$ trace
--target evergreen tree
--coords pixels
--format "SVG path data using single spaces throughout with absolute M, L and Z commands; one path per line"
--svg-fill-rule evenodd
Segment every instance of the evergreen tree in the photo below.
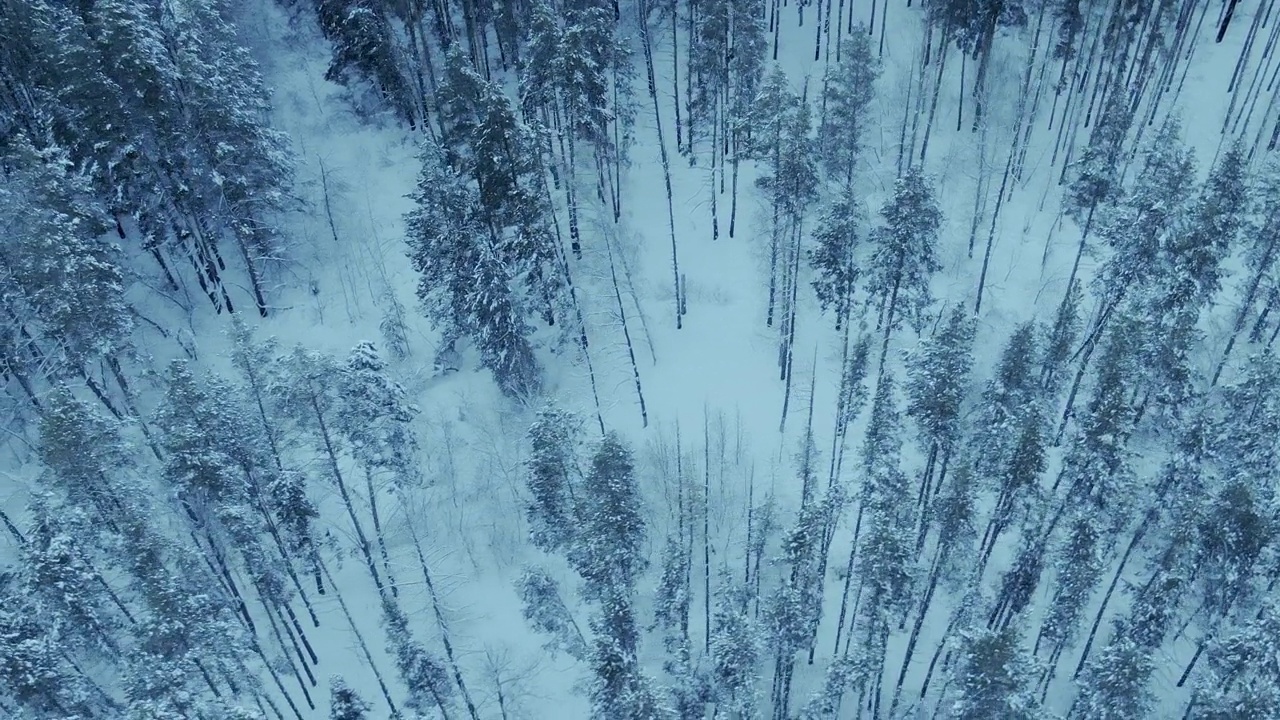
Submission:
M 976 56 L 989 52 L 994 33 L 998 27 L 1021 26 L 1027 23 L 1027 9 L 1023 0 L 937 0 L 928 4 L 929 20 L 941 27 L 962 51 Z
M 756 716 L 758 667 L 760 649 L 760 637 L 748 611 L 749 593 L 747 589 L 733 585 L 726 580 L 718 585 L 710 648 L 711 668 L 711 695 L 718 709 L 734 720 L 745 720 Z
M 512 287 L 510 267 L 502 262 L 493 245 L 497 240 L 495 225 L 485 222 L 476 190 L 428 153 L 418 188 L 418 208 L 407 216 L 411 261 L 421 276 L 417 292 L 429 317 L 441 328 L 447 347 L 464 335 L 470 337 L 479 348 L 482 364 L 493 371 L 500 387 L 508 394 L 519 397 L 537 392 L 540 372 L 529 339 L 531 329 L 525 320 L 524 305 Z
M 1035 367 L 1039 351 L 1034 324 L 1026 323 L 1016 328 L 1002 351 L 994 376 L 989 380 L 983 393 L 975 427 L 976 431 L 973 444 L 974 454 L 979 472 L 985 474 L 997 472 L 999 468 L 1006 466 L 1019 433 L 1029 422 L 1037 411 L 1038 392 Z
M 337 674 L 330 677 L 330 720 L 365 720 L 372 709 L 368 703 Z
M 261 541 L 267 532 L 254 508 L 261 500 L 257 479 L 266 470 L 264 458 L 248 444 L 250 439 L 229 386 L 215 379 L 207 380 L 204 387 L 199 386 L 185 361 L 176 361 L 170 365 L 166 397 L 156 417 L 156 425 L 163 429 L 161 444 L 166 458 L 162 475 L 198 526 L 207 532 L 209 538 L 239 551 L 255 587 L 269 601 L 280 603 L 289 600 L 277 563 Z
M 696 131 L 710 138 L 711 127 L 718 123 L 717 112 L 728 91 L 732 16 L 741 11 L 733 7 L 731 0 L 704 0 L 692 14 L 693 35 L 690 40 L 687 68 L 692 89 L 687 116 L 691 137 Z
M 824 79 L 822 103 L 823 111 L 817 134 L 819 146 L 823 149 L 822 160 L 828 178 L 850 190 L 861 149 L 861 137 L 869 122 L 867 108 L 873 97 L 874 85 L 880 74 L 880 60 L 873 55 L 870 36 L 863 28 L 858 28 L 842 42 L 839 62 L 827 70 Z
M 385 363 L 373 344 L 366 341 L 356 346 L 339 372 L 339 395 L 343 403 L 343 410 L 338 416 L 337 426 L 351 444 L 355 456 L 370 471 L 388 471 L 398 487 L 405 488 L 418 485 L 417 454 L 419 445 L 411 425 L 419 410 L 408 402 L 404 388 L 389 376 Z
M 1085 608 L 1103 572 L 1102 546 L 1108 541 L 1102 535 L 1104 531 L 1096 520 L 1085 512 L 1078 512 L 1068 528 L 1066 537 L 1052 559 L 1057 572 L 1057 584 L 1041 627 L 1041 637 L 1037 639 L 1037 648 L 1042 638 L 1057 643 L 1064 643 L 1078 632 Z
M 1000 630 L 976 630 L 970 632 L 962 648 L 951 716 L 960 720 L 985 720 L 989 718 L 1031 719 L 1039 716 L 1033 692 L 1026 684 L 1027 679 L 1034 677 L 1035 668 L 1020 647 L 1020 639 L 1014 625 Z
M 710 691 L 706 686 L 708 682 L 691 662 L 689 622 L 691 599 L 690 577 L 691 551 L 682 539 L 677 537 L 668 537 L 662 563 L 662 570 L 654 600 L 654 627 L 661 628 L 664 647 L 668 653 L 662 665 L 673 681 L 672 694 L 677 718 L 696 718 L 700 713 L 706 694 Z
M 516 585 L 522 601 L 522 609 L 525 619 L 531 623 L 532 627 L 548 636 L 547 649 L 553 651 L 560 649 L 576 659 L 585 660 L 589 651 L 587 643 L 560 594 L 558 583 L 543 570 L 527 567 Z
M 77 399 L 64 387 L 59 387 L 49 396 L 47 409 L 40 426 L 39 452 L 41 461 L 47 470 L 42 486 L 58 490 L 70 505 L 84 512 L 91 521 L 90 527 L 97 533 L 119 533 L 134 517 L 135 508 L 132 503 L 141 491 L 129 478 L 116 474 L 134 466 L 129 447 L 120 436 L 117 427 Z
M 118 659 L 121 649 L 120 630 L 128 617 L 122 614 L 124 606 L 94 565 L 96 548 L 90 542 L 94 537 L 87 515 L 78 508 L 54 504 L 46 498 L 39 498 L 31 507 L 32 523 L 26 532 L 26 543 L 21 546 L 20 563 L 15 570 L 12 589 L 23 596 L 29 613 L 51 626 L 48 631 L 64 648 L 86 653 L 93 658 L 110 661 Z
M 1062 375 L 1071 361 L 1072 353 L 1081 327 L 1080 308 L 1082 300 L 1082 291 L 1079 281 L 1075 281 L 1069 287 L 1063 302 L 1059 305 L 1048 337 L 1044 345 L 1042 369 L 1040 373 L 1042 390 L 1045 397 L 1050 398 L 1054 397 L 1060 389 Z
M 403 120 L 414 125 L 416 113 L 411 87 L 402 70 L 403 64 L 395 44 L 396 38 L 384 4 L 367 0 L 316 0 L 315 10 L 321 31 L 333 45 L 333 53 L 324 79 L 348 86 L 367 82 L 378 92 L 383 102 Z
M 75 677 L 63 657 L 57 636 L 39 625 L 37 620 L 40 616 L 27 605 L 7 577 L 0 575 L 0 691 L 11 702 L 16 703 L 19 711 L 33 713 L 17 717 L 92 717 L 102 710 L 91 697 L 91 690 L 81 678 Z
M 915 420 L 930 451 L 930 464 L 939 457 L 944 467 L 949 459 L 960 436 L 959 424 L 962 405 L 966 399 L 972 362 L 971 356 L 976 322 L 966 310 L 958 305 L 949 316 L 944 327 L 937 335 L 923 342 L 919 351 L 909 359 L 907 390 L 909 399 L 907 414 Z
M 1160 267 L 1162 239 L 1181 230 L 1185 203 L 1191 191 L 1194 174 L 1194 165 L 1189 153 L 1184 149 L 1179 138 L 1179 124 L 1170 119 L 1152 140 L 1134 185 L 1122 199 L 1104 206 L 1100 214 L 1098 234 L 1114 251 L 1101 270 L 1095 282 L 1103 301 L 1103 317 L 1111 312 L 1127 294 L 1141 289 Z
M 660 720 L 663 714 L 652 685 L 640 669 L 637 656 L 639 633 L 636 626 L 630 598 L 620 593 L 614 593 L 602 599 L 600 615 L 591 622 L 595 637 L 589 661 L 595 673 L 589 689 L 593 720 Z
M 625 109 L 616 107 L 611 97 L 612 79 L 628 73 L 626 47 L 617 39 L 612 11 L 595 2 L 567 3 L 559 10 L 546 0 L 538 0 L 532 7 L 526 61 L 522 70 L 521 93 L 528 110 L 539 108 L 557 113 L 568 125 L 576 137 L 592 144 L 605 153 L 613 150 L 608 126 Z
M 446 667 L 433 656 L 413 637 L 408 624 L 408 619 L 393 598 L 384 595 L 382 599 L 382 617 L 389 648 L 393 655 L 398 672 L 409 693 L 407 708 L 426 715 L 434 707 L 447 717 L 453 689 Z
M 292 352 L 277 359 L 272 375 L 273 383 L 268 389 L 274 415 L 298 430 L 318 457 L 325 473 L 338 491 L 356 537 L 357 547 L 374 582 L 381 594 L 386 588 L 373 557 L 372 545 L 355 510 L 355 501 L 343 470 L 345 451 L 341 436 L 336 433 L 337 418 L 344 410 L 339 393 L 341 367 L 335 358 L 298 346 Z
M 1086 237 L 1092 222 L 1094 213 L 1099 205 L 1110 200 L 1119 191 L 1119 164 L 1132 119 L 1128 99 L 1124 93 L 1114 92 L 1109 95 L 1101 115 L 1090 133 L 1090 137 L 1081 158 L 1077 161 L 1075 177 L 1070 184 L 1064 202 L 1068 214 L 1081 224 Z M 1085 245 L 1082 239 L 1081 248 Z
M 853 305 L 853 298 L 861 272 L 857 262 L 859 227 L 864 221 L 857 197 L 850 191 L 841 193 L 821 216 L 813 234 L 815 245 L 808 255 L 815 274 L 812 284 L 822 310 L 834 310 L 837 331 L 848 324 Z
M 184 14 L 176 14 L 174 33 L 180 50 L 175 57 L 175 65 L 182 78 L 180 106 L 190 125 L 172 143 L 183 158 L 190 158 L 192 140 L 198 153 L 180 180 L 182 189 L 189 187 L 202 215 L 214 219 L 235 241 L 247 271 L 259 315 L 268 315 L 264 276 L 266 263 L 285 255 L 280 235 L 271 221 L 271 215 L 286 208 L 293 167 L 286 136 L 262 124 L 270 109 L 266 89 L 248 52 L 236 43 L 237 30 L 226 20 L 215 0 L 187 0 Z
M 1148 318 L 1143 340 L 1142 363 L 1148 370 L 1146 385 L 1158 407 L 1177 413 L 1194 391 L 1193 354 L 1203 336 L 1197 327 L 1202 313 L 1220 289 L 1223 262 L 1230 252 L 1241 229 L 1248 206 L 1243 148 L 1237 145 L 1229 148 L 1212 171 L 1188 211 L 1181 227 L 1162 236 L 1160 251 L 1149 288 L 1134 302 L 1136 315 Z
M 572 545 L 577 531 L 573 484 L 578 473 L 576 447 L 580 424 L 575 416 L 553 405 L 548 405 L 538 412 L 536 419 L 528 433 L 531 449 L 526 465 L 528 476 L 527 483 L 531 497 L 526 513 L 530 523 L 530 536 L 535 545 L 549 552 L 567 549 Z
M 869 605 L 871 612 L 886 620 L 895 614 L 904 611 L 910 600 L 911 582 L 911 548 L 915 546 L 910 536 L 914 523 L 914 510 L 906 477 L 899 467 L 902 444 L 900 416 L 896 406 L 893 376 L 887 373 L 881 377 L 873 403 L 863 450 L 863 469 L 865 477 L 862 495 L 867 529 L 860 567 L 873 591 L 873 600 Z
M 931 275 L 941 268 L 935 256 L 942 216 L 934 197 L 932 185 L 918 167 L 911 167 L 895 184 L 894 196 L 881 209 L 884 225 L 873 230 L 871 238 L 873 250 L 868 269 L 868 291 L 879 307 L 879 325 L 884 331 L 880 365 L 883 367 L 891 332 L 899 326 L 904 318 L 917 329 L 922 326 L 925 311 L 933 300 L 928 287 Z
M 631 452 L 614 433 L 604 437 L 593 455 L 581 492 L 578 539 L 568 554 L 570 562 L 584 580 L 583 595 L 589 599 L 603 601 L 621 595 L 629 598 L 634 591 L 636 582 L 646 563 L 642 552 L 646 532 Z
M 129 349 L 133 318 L 124 297 L 123 254 L 121 248 L 105 240 L 104 211 L 92 198 L 92 190 L 83 174 L 77 171 L 66 154 L 54 148 L 39 152 L 20 137 L 0 153 L 6 171 L 0 179 L 0 216 L 6 217 L 7 241 L 0 255 L 0 286 L 3 290 L 6 323 L 12 336 L 25 338 L 26 363 L 52 375 L 80 375 L 89 363 L 101 360 L 113 361 Z
M 1149 650 L 1126 636 L 1116 639 L 1095 657 L 1080 678 L 1080 691 L 1076 707 L 1082 716 L 1104 720 L 1123 720 L 1127 718 L 1148 717 L 1155 703 L 1155 698 L 1147 686 L 1155 664 Z
M 1270 718 L 1280 716 L 1280 611 L 1274 598 L 1269 598 L 1253 620 L 1244 623 L 1234 632 L 1215 643 L 1209 654 L 1211 680 L 1206 683 L 1201 698 L 1193 701 L 1197 711 L 1192 717 L 1219 720 L 1239 718 Z
M 1134 414 L 1130 399 L 1136 374 L 1134 346 L 1136 322 L 1127 319 L 1108 331 L 1103 354 L 1099 361 L 1096 385 L 1065 456 L 1063 474 L 1059 481 L 1067 483 L 1068 499 L 1072 504 L 1087 503 L 1094 520 L 1100 522 L 1104 535 L 1110 537 L 1116 523 L 1127 521 L 1127 513 L 1133 500 L 1131 450 L 1126 446 L 1133 430 Z

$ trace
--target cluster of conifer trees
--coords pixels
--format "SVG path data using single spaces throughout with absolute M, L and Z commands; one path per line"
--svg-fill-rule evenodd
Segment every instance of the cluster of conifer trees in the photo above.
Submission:
M 531 402 L 542 393 L 545 328 L 555 328 L 595 379 L 585 304 L 584 259 L 606 258 L 643 420 L 649 423 L 611 236 L 588 225 L 588 214 L 620 223 L 642 111 L 663 171 L 671 261 L 669 321 L 683 330 L 688 306 L 672 180 L 682 159 L 702 173 L 714 240 L 740 237 L 738 178 L 745 170 L 764 209 L 755 238 L 768 263 L 761 322 L 773 329 L 788 420 L 799 322 L 833 326 L 841 356 L 829 446 L 815 420 L 814 389 L 787 497 L 746 498 L 746 535 L 713 553 L 712 508 L 710 438 L 699 474 L 677 447 L 677 501 L 669 518 L 651 510 L 649 468 L 596 412 L 600 433 L 554 405 L 539 412 L 528 434 L 527 525 L 544 562 L 530 564 L 516 585 L 528 624 L 585 667 L 594 718 L 734 717 L 1049 717 L 1128 718 L 1170 713 L 1160 682 L 1187 688 L 1186 718 L 1280 717 L 1280 529 L 1274 468 L 1280 463 L 1280 364 L 1271 349 L 1280 331 L 1280 186 L 1265 159 L 1280 133 L 1262 67 L 1245 73 L 1272 6 L 1233 30 L 1234 1 L 1210 31 L 1208 0 L 937 0 L 871 3 L 869 20 L 841 0 L 406 0 L 321 0 L 287 5 L 297 23 L 312 24 L 333 50 L 327 74 L 365 114 L 386 113 L 421 137 L 422 169 L 405 237 L 423 310 L 450 347 L 470 348 L 507 396 Z M 378 710 L 338 677 L 329 682 L 331 718 L 483 715 L 416 531 L 411 540 L 431 614 L 411 619 L 400 596 L 384 528 L 388 502 L 408 508 L 424 483 L 415 409 L 371 343 L 344 358 L 255 340 L 238 316 L 226 345 L 234 374 L 211 373 L 194 355 L 155 370 L 140 346 L 180 336 L 148 315 L 148 301 L 267 316 L 289 234 L 278 223 L 293 204 L 288 140 L 270 127 L 268 93 L 236 31 L 237 5 L 216 0 L 0 0 L 0 328 L 0 371 L 36 476 L 29 508 L 0 512 L 18 557 L 0 573 L 0 712 L 16 717 L 299 718 L 317 707 L 314 597 L 333 595 L 379 688 Z M 1053 316 L 1014 327 L 989 374 L 973 362 L 982 310 L 1005 300 L 986 287 L 1001 211 L 1025 189 L 1030 147 L 1045 149 L 1062 200 L 1053 232 L 1076 256 Z M 957 77 L 955 132 L 979 149 L 967 255 L 988 230 L 974 293 L 944 307 L 932 295 L 943 244 L 955 244 L 928 167 L 945 82 Z M 1230 85 L 1220 151 L 1201 173 L 1173 116 L 1197 43 L 1247 33 Z M 868 172 L 867 131 L 892 134 L 899 119 L 876 115 L 888 17 L 913 12 L 922 30 L 899 126 L 893 185 L 874 214 L 866 205 Z M 329 567 L 345 551 L 358 559 L 376 592 L 384 638 L 365 637 Z M 826 67 L 819 87 L 800 87 L 775 64 L 792 11 Z M 332 491 L 350 540 L 319 536 L 315 495 Z M 800 664 L 825 668 L 816 693 L 792 695 Z M 1025 63 L 1012 89 L 994 82 L 996 64 Z M 394 355 L 408 352 L 402 326 L 386 331 Z M 661 649 L 661 669 L 640 662 L 648 642 Z M 499 678 L 496 712 L 509 714 Z

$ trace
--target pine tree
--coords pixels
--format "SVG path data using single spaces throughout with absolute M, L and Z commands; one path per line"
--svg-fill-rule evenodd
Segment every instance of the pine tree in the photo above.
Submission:
M 823 148 L 823 164 L 829 179 L 850 190 L 861 150 L 861 137 L 869 122 L 867 108 L 873 97 L 875 83 L 881 72 L 880 60 L 873 55 L 869 33 L 854 31 L 842 44 L 839 62 L 828 69 L 824 78 L 821 121 L 817 134 L 819 146 Z
M 1053 556 L 1053 564 L 1057 571 L 1057 584 L 1041 627 L 1041 636 L 1037 638 L 1037 648 L 1042 639 L 1063 644 L 1078 632 L 1086 605 L 1101 576 L 1103 568 L 1102 547 L 1107 540 L 1101 537 L 1103 530 L 1095 520 L 1084 512 L 1078 512 L 1068 528 L 1066 537 Z
M 382 101 L 401 119 L 413 124 L 417 118 L 410 84 L 402 70 L 403 62 L 396 47 L 396 37 L 384 5 L 366 0 L 316 0 L 315 10 L 321 31 L 333 45 L 333 51 L 325 79 L 350 87 L 359 83 L 369 83 L 381 97 Z
M 812 284 L 822 310 L 834 310 L 837 331 L 846 326 L 853 308 L 853 299 L 861 273 L 857 260 L 859 228 L 864 221 L 858 200 L 852 192 L 842 192 L 821 216 L 813 233 L 815 247 L 809 252 L 809 260 L 815 274 Z
M 355 690 L 348 686 L 341 676 L 333 675 L 330 679 L 330 720 L 366 720 L 372 708 Z
M 523 615 L 534 629 L 548 636 L 546 647 L 549 651 L 562 650 L 575 659 L 586 660 L 589 650 L 587 643 L 560 594 L 558 583 L 543 570 L 527 567 L 516 585 L 522 601 Z
M 720 104 L 728 91 L 732 15 L 742 11 L 732 7 L 730 0 L 704 0 L 692 14 L 693 35 L 690 39 L 687 69 L 693 92 L 689 100 L 687 120 L 691 137 L 696 131 L 709 138 L 714 130 L 709 129 L 718 122 L 717 114 L 720 110 Z
M 1138 314 L 1149 319 L 1142 350 L 1144 366 L 1150 370 L 1148 384 L 1157 404 L 1177 413 L 1193 391 L 1195 379 L 1191 357 L 1202 336 L 1197 327 L 1201 315 L 1221 287 L 1222 263 L 1235 245 L 1248 205 L 1245 183 L 1244 151 L 1240 146 L 1232 146 L 1220 159 L 1189 209 L 1181 231 L 1164 234 L 1157 268 L 1152 273 L 1152 287 L 1136 302 Z
M 120 630 L 131 616 L 119 597 L 95 567 L 96 546 L 91 542 L 95 535 L 89 524 L 88 515 L 78 508 L 56 504 L 45 498 L 39 498 L 31 505 L 32 522 L 25 533 L 26 541 L 21 547 L 20 563 L 14 571 L 13 589 L 25 597 L 30 614 L 53 626 L 48 630 L 64 647 L 97 659 L 113 661 L 119 657 L 121 648 Z
M 1132 451 L 1126 446 L 1133 429 L 1134 415 L 1130 399 L 1136 373 L 1134 349 L 1135 322 L 1126 320 L 1107 332 L 1106 344 L 1099 362 L 1096 386 L 1081 418 L 1079 429 L 1066 453 L 1062 478 L 1058 482 L 1067 482 L 1068 499 L 1072 504 L 1087 502 L 1096 519 L 1107 528 L 1124 519 L 1132 501 Z
M 286 208 L 293 167 L 286 136 L 262 124 L 270 109 L 266 89 L 248 52 L 237 44 L 237 30 L 225 18 L 215 0 L 189 0 L 174 24 L 175 43 L 182 49 L 175 57 L 176 70 L 182 77 L 181 107 L 189 125 L 173 143 L 188 158 L 192 139 L 198 153 L 181 180 L 205 206 L 202 214 L 211 217 L 235 239 L 248 275 L 257 310 L 264 318 L 268 313 L 264 273 L 268 262 L 285 255 L 282 239 L 271 221 L 271 215 Z M 210 233 L 209 242 L 216 242 L 216 234 Z
M 29 608 L 5 576 L 0 576 L 0 659 L 0 689 L 11 702 L 16 703 L 19 710 L 31 712 L 29 717 L 92 716 L 100 710 L 90 696 L 91 691 L 82 679 L 75 677 L 62 656 L 56 636 L 37 624 L 38 615 Z
M 1070 362 L 1081 326 L 1080 309 L 1082 298 L 1081 284 L 1077 280 L 1069 287 L 1063 302 L 1059 304 L 1054 320 L 1047 339 L 1044 344 L 1042 367 L 1040 374 L 1042 390 L 1045 397 L 1052 398 L 1060 391 L 1062 376 Z
M 865 528 L 858 546 L 860 581 L 867 588 L 860 636 L 856 639 L 862 646 L 854 657 L 861 695 L 869 693 L 874 713 L 878 713 L 891 626 L 909 612 L 913 597 L 916 514 L 907 479 L 900 467 L 902 441 L 900 416 L 897 408 L 892 374 L 886 371 L 881 376 L 873 403 L 863 451 L 864 480 L 859 513 Z
M 382 599 L 382 617 L 388 643 L 401 679 L 410 694 L 405 706 L 423 715 L 435 708 L 447 717 L 453 689 L 448 673 L 444 665 L 433 656 L 413 637 L 408 624 L 408 619 L 393 598 L 384 595 Z
M 313 450 L 321 459 L 328 477 L 338 491 L 356 537 L 358 548 L 372 579 L 381 594 L 386 588 L 374 560 L 372 545 L 355 510 L 355 501 L 343 470 L 344 447 L 336 430 L 338 417 L 344 410 L 338 391 L 341 368 L 335 358 L 298 346 L 292 352 L 277 359 L 277 366 L 272 374 L 275 382 L 268 388 L 275 415 L 302 432 Z
M 1081 159 L 1076 163 L 1077 169 L 1064 201 L 1068 214 L 1081 224 L 1086 238 L 1097 207 L 1114 197 L 1120 188 L 1119 164 L 1132 119 L 1127 100 L 1123 93 L 1116 92 L 1111 94 L 1098 121 L 1093 128 Z M 1085 245 L 1082 238 L 1081 249 Z
M 1100 212 L 1098 234 L 1115 252 L 1102 267 L 1095 284 L 1103 301 L 1098 327 L 1128 293 L 1140 290 L 1160 267 L 1162 238 L 1176 232 L 1183 223 L 1184 206 L 1191 191 L 1194 174 L 1194 162 L 1179 140 L 1180 127 L 1175 120 L 1169 120 L 1153 139 L 1133 187 L 1120 199 L 1103 207 Z
M 629 597 L 634 592 L 636 581 L 646 565 L 643 548 L 646 532 L 631 452 L 615 434 L 608 434 L 602 439 L 593 456 L 581 492 L 578 538 L 568 555 L 571 564 L 584 580 L 583 595 L 589 599 L 603 601 L 619 594 Z
M 8 239 L 0 256 L 0 282 L 4 289 L 4 307 L 14 335 L 24 337 L 30 344 L 26 353 L 38 350 L 39 356 L 26 358 L 29 364 L 55 376 L 80 375 L 91 361 L 112 360 L 129 351 L 132 316 L 124 297 L 123 254 L 121 248 L 104 239 L 103 209 L 94 201 L 86 177 L 74 168 L 68 155 L 54 148 L 38 152 L 20 137 L 0 154 L 0 160 L 9 169 L 0 181 L 0 214 L 7 218 Z
M 1197 711 L 1194 717 L 1221 720 L 1250 717 L 1267 718 L 1280 716 L 1280 634 L 1280 611 L 1274 598 L 1267 600 L 1254 619 L 1245 623 L 1234 632 L 1215 643 L 1208 655 L 1212 681 L 1206 682 L 1200 697 L 1193 701 Z
M 974 630 L 968 636 L 962 650 L 951 716 L 961 720 L 984 720 L 988 718 L 1029 719 L 1039 717 L 1032 690 L 1026 686 L 1026 680 L 1033 676 L 1034 668 L 1020 647 L 1020 639 L 1014 625 L 1000 630 Z
M 758 667 L 760 649 L 760 637 L 748 611 L 749 593 L 746 589 L 722 581 L 718 586 L 711 639 L 711 695 L 717 707 L 734 720 L 745 720 L 756 716 Z
M 1034 323 L 1027 323 L 1017 327 L 1003 349 L 994 377 L 989 380 L 984 390 L 975 426 L 976 430 L 973 446 L 978 470 L 984 474 L 1006 465 L 1019 433 L 1036 410 L 1035 404 L 1038 398 L 1036 363 L 1039 353 Z
M 934 197 L 932 185 L 919 168 L 912 167 L 895 183 L 894 197 L 881 208 L 881 215 L 886 224 L 873 230 L 871 237 L 873 251 L 868 269 L 868 293 L 879 304 L 879 325 L 884 331 L 880 364 L 883 369 L 890 335 L 901 323 L 904 318 L 917 329 L 921 327 L 925 312 L 932 300 L 928 285 L 931 275 L 941 268 L 935 256 L 942 216 Z
M 240 552 L 256 588 L 271 602 L 286 602 L 288 597 L 276 563 L 261 541 L 267 531 L 254 507 L 261 501 L 256 481 L 267 470 L 263 456 L 249 445 L 251 437 L 240 419 L 240 409 L 234 402 L 235 396 L 229 386 L 216 379 L 206 380 L 203 388 L 196 380 L 186 361 L 175 361 L 169 368 L 166 397 L 155 418 L 155 424 L 162 429 L 161 443 L 165 456 L 163 477 L 199 526 L 220 543 L 224 543 Z
M 961 407 L 966 398 L 972 362 L 971 355 L 976 322 L 966 310 L 957 306 L 949 316 L 943 329 L 935 336 L 923 342 L 919 351 L 909 359 L 907 390 L 909 398 L 907 414 L 915 420 L 925 441 L 921 444 L 930 448 L 923 493 L 928 491 L 933 462 L 940 461 L 944 470 L 959 439 Z
M 1080 679 L 1081 690 L 1075 705 L 1082 715 L 1101 720 L 1122 720 L 1126 718 L 1148 717 L 1155 703 L 1154 695 L 1147 686 L 1155 664 L 1149 650 L 1131 639 L 1122 637 L 1115 640 L 1097 655 Z
M 531 329 L 526 321 L 523 303 L 512 287 L 510 266 L 502 262 L 493 244 L 497 241 L 495 226 L 484 219 L 477 191 L 428 152 L 416 197 L 419 208 L 407 216 L 411 261 L 421 276 L 417 292 L 428 316 L 437 323 L 449 347 L 462 336 L 469 336 L 479 348 L 482 364 L 493 371 L 500 387 L 511 396 L 524 397 L 537 392 L 540 372 L 529 339 Z

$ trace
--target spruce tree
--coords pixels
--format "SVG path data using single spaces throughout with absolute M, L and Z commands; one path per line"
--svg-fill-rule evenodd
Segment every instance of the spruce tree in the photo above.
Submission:
M 389 376 L 387 366 L 373 344 L 367 341 L 358 344 L 351 352 L 346 363 L 339 371 L 339 394 L 344 409 L 338 416 L 337 426 L 351 444 L 355 456 L 365 467 L 374 472 L 384 471 L 390 473 L 395 484 L 401 489 L 418 485 L 417 453 L 419 448 L 412 424 L 418 412 L 418 408 L 408 402 L 404 388 Z
M 966 310 L 957 306 L 948 317 L 945 325 L 935 336 L 922 343 L 920 350 L 909 359 L 907 389 L 909 399 L 907 414 L 914 419 L 924 440 L 922 446 L 930 447 L 922 496 L 928 491 L 934 464 L 941 463 L 943 474 L 961 435 L 960 421 L 962 406 L 966 399 L 972 362 L 971 356 L 976 322 Z

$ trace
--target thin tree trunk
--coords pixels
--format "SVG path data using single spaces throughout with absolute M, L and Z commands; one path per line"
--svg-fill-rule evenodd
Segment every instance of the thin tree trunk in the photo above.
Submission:
M 323 560 L 317 560 L 318 564 L 323 574 L 334 589 L 334 595 L 338 601 L 342 612 L 355 636 L 368 667 L 373 673 L 389 709 L 391 718 L 400 718 L 401 716 L 392 698 L 382 674 L 370 652 L 369 647 L 358 627 L 339 589 Z
M 341 472 L 333 443 L 317 401 L 314 395 L 309 399 L 318 424 L 332 475 L 338 488 L 345 507 L 355 530 L 359 547 L 379 593 L 385 592 L 384 584 L 377 570 L 370 544 L 356 513 L 353 502 Z
M 438 594 L 433 583 L 423 549 L 412 520 L 409 521 L 409 527 L 412 541 L 414 545 L 431 602 L 434 616 L 441 635 L 442 645 L 447 659 L 451 667 L 455 682 L 459 688 L 470 716 L 474 720 L 479 720 L 477 710 L 468 690 L 456 659 L 449 633 L 440 604 Z
M 646 406 L 642 390 L 641 381 L 632 341 L 627 323 L 625 310 L 620 291 L 614 262 L 611 242 L 606 237 L 606 246 L 608 254 L 611 278 L 620 319 L 630 361 L 633 371 L 633 376 L 642 418 L 642 426 L 646 428 L 648 423 Z
M 375 536 L 378 544 L 383 566 L 392 595 L 398 598 L 398 589 L 390 565 L 389 556 L 380 518 L 374 485 L 370 471 L 366 468 L 365 474 L 366 490 L 368 495 Z
M 656 92 L 656 82 L 650 38 L 648 28 L 647 13 L 648 5 L 647 0 L 642 0 L 638 3 L 639 13 L 639 30 L 645 56 L 649 94 L 653 102 L 658 142 L 663 170 L 667 204 L 672 253 L 674 300 L 676 307 L 676 327 L 681 330 L 683 310 L 681 301 L 680 274 L 679 268 L 669 159 L 665 143 L 658 99 Z M 673 6 L 672 33 L 673 54 L 677 44 L 675 34 L 675 14 Z M 677 141 L 680 133 L 679 101 L 677 94 L 676 102 L 677 124 Z M 678 68 L 678 62 L 673 59 L 674 67 Z

